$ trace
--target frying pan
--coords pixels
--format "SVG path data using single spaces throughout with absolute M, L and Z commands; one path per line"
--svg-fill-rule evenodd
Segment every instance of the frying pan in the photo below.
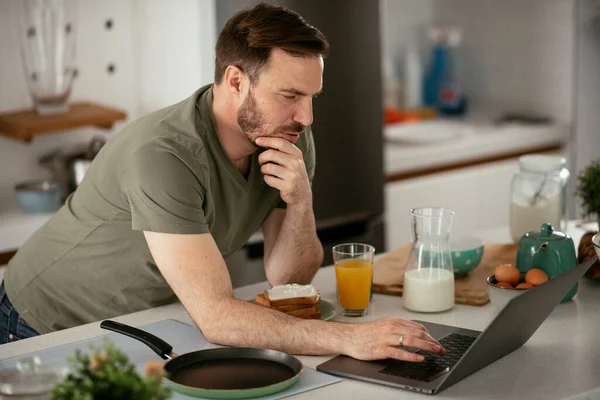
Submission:
M 116 332 L 128 336 L 145 344 L 161 357 L 169 360 L 164 366 L 164 383 L 175 391 L 196 397 L 203 397 L 216 399 L 258 397 L 280 392 L 296 383 L 303 368 L 302 363 L 295 357 L 275 350 L 251 348 L 220 348 L 201 350 L 179 355 L 172 352 L 173 347 L 161 339 L 145 331 L 110 320 L 101 321 L 101 328 Z

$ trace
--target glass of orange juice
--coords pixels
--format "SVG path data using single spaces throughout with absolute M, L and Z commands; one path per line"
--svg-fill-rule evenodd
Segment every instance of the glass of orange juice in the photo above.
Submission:
M 346 316 L 358 317 L 367 315 L 371 296 L 371 292 L 373 272 L 373 261 L 375 250 L 373 246 L 367 244 L 355 243 L 348 243 L 333 246 L 333 259 L 335 266 L 338 300 L 343 313 Z

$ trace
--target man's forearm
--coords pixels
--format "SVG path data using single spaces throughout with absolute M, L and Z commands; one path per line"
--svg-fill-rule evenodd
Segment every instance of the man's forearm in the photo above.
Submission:
M 349 342 L 352 325 L 318 320 L 306 320 L 293 317 L 282 312 L 259 306 L 238 299 L 220 300 L 214 311 L 213 315 L 219 315 L 212 321 L 195 321 L 201 328 L 207 339 L 216 344 L 240 347 L 268 348 L 294 354 L 321 355 L 347 353 L 346 346 Z
M 309 284 L 323 261 L 323 250 L 316 233 L 314 214 L 312 208 L 312 204 L 288 206 L 286 213 L 275 243 L 270 253 L 265 256 L 265 269 L 268 280 L 272 285 L 290 283 Z
M 420 361 L 423 357 L 398 348 L 398 341 L 408 346 L 443 353 L 438 343 L 431 338 L 423 327 L 413 322 L 394 317 L 358 324 L 347 324 L 317 320 L 305 320 L 293 317 L 284 313 L 234 298 L 230 278 L 224 261 L 211 235 L 170 234 L 151 232 L 144 232 L 150 251 L 162 274 L 207 339 L 214 343 L 235 346 L 245 346 L 276 349 L 295 354 L 345 354 L 358 359 L 373 359 L 394 358 L 411 361 Z M 271 221 L 282 227 L 285 214 L 281 213 L 278 219 Z M 278 235 L 271 232 L 268 237 L 276 239 Z

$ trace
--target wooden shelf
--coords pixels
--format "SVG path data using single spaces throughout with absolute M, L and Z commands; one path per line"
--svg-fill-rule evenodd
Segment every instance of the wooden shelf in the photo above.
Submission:
M 117 109 L 86 102 L 72 103 L 70 109 L 67 113 L 47 116 L 42 116 L 36 113 L 35 110 L 25 110 L 0 114 L 0 134 L 20 141 L 29 142 L 37 135 L 66 130 L 87 126 L 96 126 L 105 129 L 111 129 L 113 125 L 116 121 L 123 120 L 128 116 L 125 112 Z

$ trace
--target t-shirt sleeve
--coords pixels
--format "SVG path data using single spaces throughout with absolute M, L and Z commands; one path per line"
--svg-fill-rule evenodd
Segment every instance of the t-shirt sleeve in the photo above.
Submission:
M 304 162 L 309 180 L 311 187 L 315 173 L 316 159 L 316 155 L 315 150 L 314 141 L 311 128 L 309 126 L 304 134 L 305 138 L 304 149 L 302 149 Z M 281 199 L 276 208 L 286 208 L 287 204 Z
M 129 167 L 125 169 L 124 190 L 130 206 L 132 219 L 132 230 L 139 230 L 166 233 L 189 234 L 209 233 L 209 229 L 202 206 L 204 200 L 205 186 L 204 171 L 198 157 L 192 154 L 182 145 L 165 141 L 153 141 L 136 150 L 128 161 Z
M 303 154 L 303 156 L 309 180 L 312 186 L 313 179 L 315 174 L 316 160 L 316 155 L 314 141 L 312 133 L 312 130 L 309 129 L 307 132 L 307 150 Z

